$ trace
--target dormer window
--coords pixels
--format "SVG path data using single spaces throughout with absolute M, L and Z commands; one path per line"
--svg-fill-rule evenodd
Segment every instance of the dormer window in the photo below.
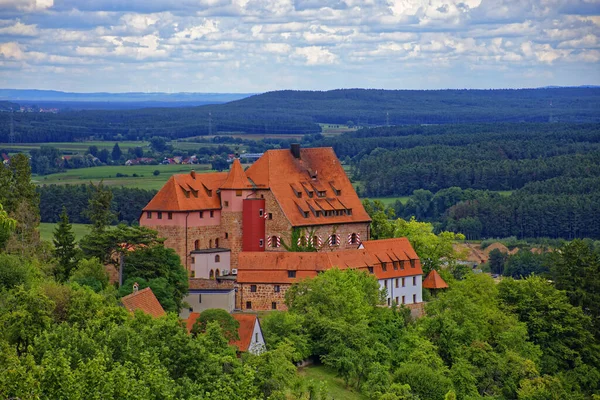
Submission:
M 393 261 L 393 268 L 394 270 L 398 270 L 398 261 Z
M 368 270 L 370 274 L 373 274 L 374 270 L 375 269 L 371 266 L 368 266 Z
M 326 195 L 326 191 L 318 191 L 317 193 L 318 197 L 325 197 Z
M 412 259 L 411 258 L 410 263 L 411 268 L 415 268 L 415 261 L 416 260 Z
M 295 278 L 296 276 L 296 271 L 294 270 L 288 270 L 288 278 Z
M 382 262 L 381 265 L 383 272 L 386 272 L 387 270 L 387 264 L 386 262 Z

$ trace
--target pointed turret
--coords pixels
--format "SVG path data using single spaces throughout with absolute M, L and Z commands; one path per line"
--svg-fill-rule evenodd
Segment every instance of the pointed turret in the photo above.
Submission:
M 252 187 L 243 169 L 239 159 L 234 159 L 230 170 L 226 180 L 220 187 L 220 189 L 232 189 L 236 190 L 247 189 L 251 189 Z
M 433 289 L 443 289 L 448 288 L 448 285 L 442 278 L 436 270 L 431 270 L 431 271 L 427 276 L 423 282 L 422 286 L 424 287 L 422 288 Z

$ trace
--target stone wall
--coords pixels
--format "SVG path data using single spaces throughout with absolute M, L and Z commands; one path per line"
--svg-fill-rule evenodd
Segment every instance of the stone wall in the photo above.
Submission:
M 222 238 L 219 244 L 220 247 L 231 249 L 231 268 L 237 268 L 238 264 L 238 255 L 242 250 L 242 212 L 223 212 L 221 218 Z M 225 233 L 227 233 L 227 239 L 225 239 Z
M 272 310 L 272 303 L 277 302 L 276 310 L 287 310 L 285 303 L 285 293 L 291 285 L 287 284 L 279 284 L 280 290 L 279 292 L 275 292 L 275 284 L 239 284 L 237 293 L 236 306 L 242 310 L 253 310 L 257 311 L 268 310 Z M 256 286 L 256 292 L 252 292 L 252 286 Z M 247 308 L 247 302 L 251 302 L 251 308 Z

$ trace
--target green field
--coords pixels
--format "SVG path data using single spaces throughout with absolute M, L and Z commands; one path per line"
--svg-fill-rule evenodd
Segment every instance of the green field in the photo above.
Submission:
M 84 142 L 60 142 L 38 143 L 15 143 L 11 144 L 7 143 L 0 143 L 0 148 L 9 150 L 11 153 L 28 152 L 33 149 L 38 149 L 42 146 L 49 146 L 57 148 L 64 153 L 85 153 L 90 146 L 97 146 L 99 150 L 106 148 L 106 149 L 111 150 L 116 142 L 108 141 L 88 141 Z M 119 141 L 119 146 L 123 152 L 130 148 L 141 147 L 146 149 L 150 143 L 146 141 Z
M 311 379 L 317 383 L 322 382 L 324 383 L 328 393 L 332 399 L 339 400 L 362 400 L 367 398 L 364 395 L 346 387 L 343 380 L 337 376 L 335 372 L 327 367 L 320 365 L 311 365 L 299 369 L 299 374 L 306 379 Z
M 52 241 L 54 231 L 57 224 L 55 223 L 40 223 L 39 228 L 41 239 L 48 241 Z M 89 233 L 89 225 L 85 224 L 72 224 L 73 231 L 75 235 L 76 241 L 79 241 L 81 238 Z
M 105 166 L 75 169 L 64 172 L 41 176 L 35 176 L 31 179 L 36 185 L 53 184 L 88 184 L 90 181 L 96 183 L 103 179 L 104 184 L 111 186 L 121 186 L 134 188 L 151 189 L 160 189 L 171 175 L 181 173 L 189 173 L 192 169 L 200 173 L 211 172 L 209 165 L 137 165 L 133 166 Z M 161 171 L 157 177 L 152 174 L 155 170 Z M 117 172 L 128 176 L 126 177 L 116 177 Z M 133 174 L 139 175 L 133 178 Z

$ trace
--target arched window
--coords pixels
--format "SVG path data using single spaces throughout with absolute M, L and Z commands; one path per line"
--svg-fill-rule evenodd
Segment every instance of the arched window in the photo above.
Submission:
M 320 243 L 318 236 L 314 235 L 312 239 L 312 243 L 313 247 L 318 247 L 320 245 L 319 241 Z
M 212 239 L 209 239 L 209 248 L 212 248 Z
M 351 238 L 351 242 L 352 244 L 356 244 L 357 242 L 357 237 L 356 233 L 352 233 Z
M 220 270 L 218 269 L 216 269 L 215 277 L 219 277 L 220 275 Z
M 333 246 L 337 245 L 338 244 L 337 241 L 337 236 L 336 234 L 332 234 L 330 237 L 330 245 Z
M 197 250 L 200 248 L 200 242 L 199 240 L 195 240 L 194 245 L 194 249 Z
M 215 261 L 216 263 L 220 262 L 220 255 L 215 255 Z
M 218 248 L 219 246 L 219 240 L 217 237 L 215 240 L 215 248 Z
M 214 279 L 214 270 L 211 269 L 209 275 L 209 279 Z
M 278 243 L 277 236 L 272 236 L 271 239 L 271 247 L 274 248 L 278 247 Z

